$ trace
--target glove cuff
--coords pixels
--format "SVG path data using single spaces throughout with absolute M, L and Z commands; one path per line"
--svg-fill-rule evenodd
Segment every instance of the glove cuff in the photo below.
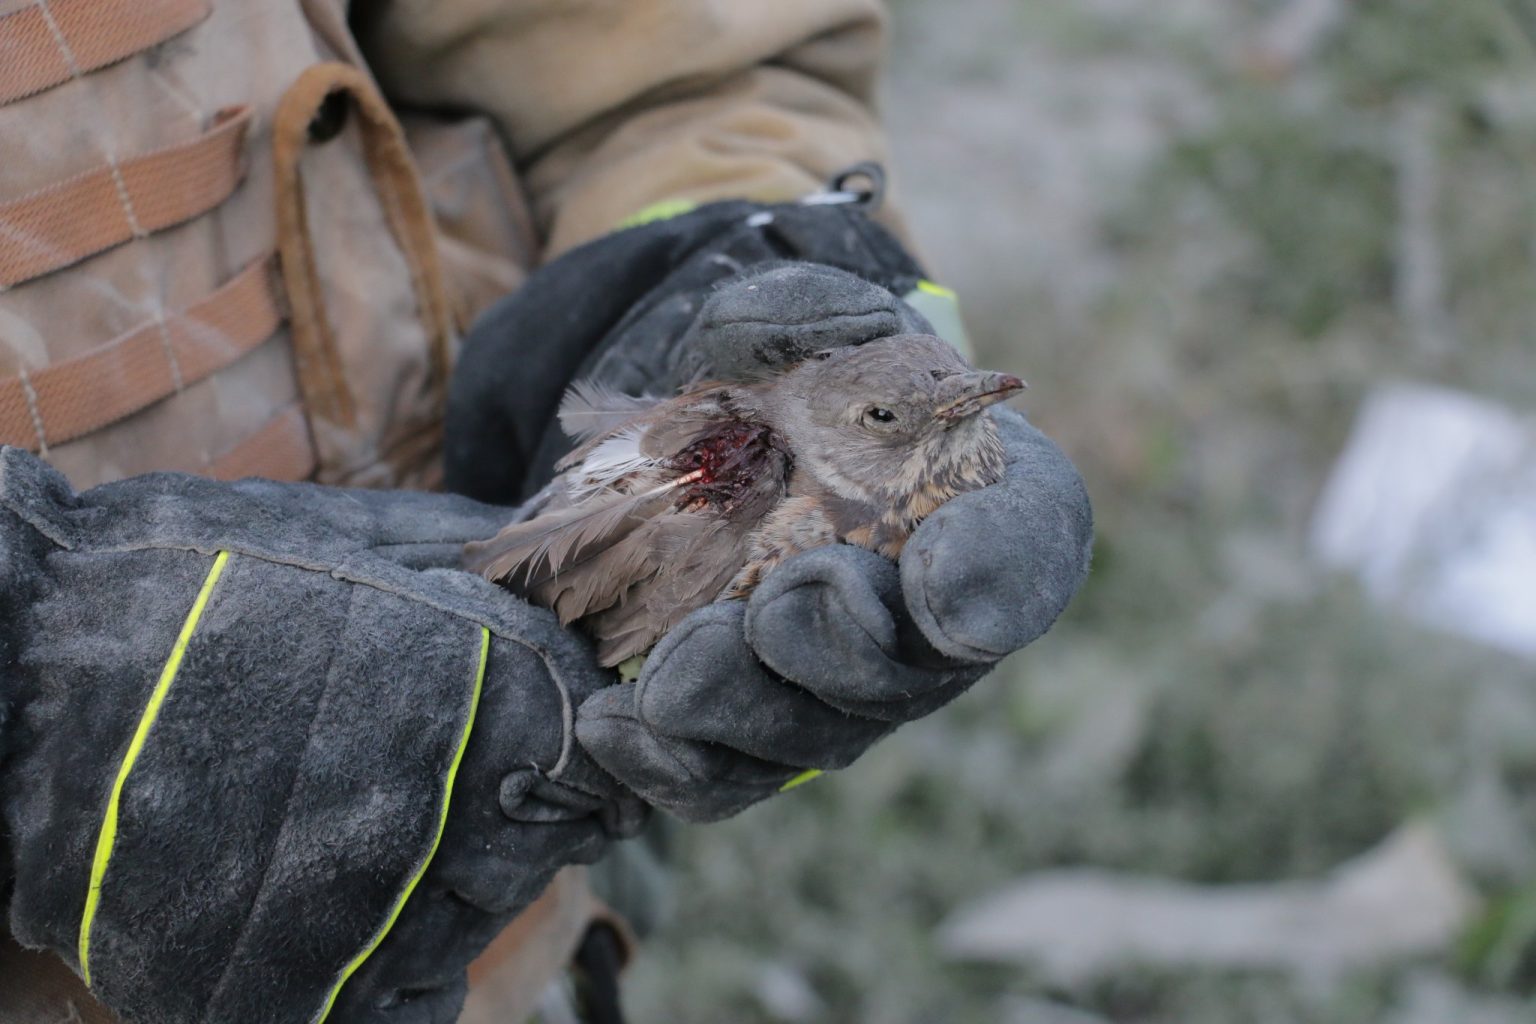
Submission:
M 28 728 L 8 739 L 0 796 L 11 863 L 10 928 L 22 945 L 52 949 L 79 971 L 99 998 L 125 1019 L 179 1024 L 215 1020 L 310 1020 L 359 1012 L 399 986 L 462 968 L 491 936 L 482 932 L 533 899 L 559 866 L 590 854 L 605 841 L 591 812 L 534 835 L 502 817 L 495 788 L 510 764 L 553 772 L 577 749 L 571 732 L 575 705 L 606 680 L 583 645 L 548 615 L 463 572 L 409 569 L 388 557 L 397 548 L 485 534 L 490 511 L 455 498 L 356 492 L 252 481 L 231 485 L 172 475 L 140 478 L 73 496 L 57 473 L 29 455 L 0 452 L 0 554 L 26 548 L 24 598 L 4 621 L 6 686 Z M 447 898 L 494 874 L 494 891 L 475 892 L 474 906 Z M 420 969 L 406 972 L 388 949 L 413 950 Z

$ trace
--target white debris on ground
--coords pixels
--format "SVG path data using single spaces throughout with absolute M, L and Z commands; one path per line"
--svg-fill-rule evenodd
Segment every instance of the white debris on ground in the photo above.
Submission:
M 1319 503 L 1312 531 L 1312 548 L 1325 565 L 1354 572 L 1376 598 L 1402 609 L 1421 621 L 1518 654 L 1536 657 L 1536 424 L 1486 399 L 1440 388 L 1394 384 L 1377 390 L 1368 398 Z
M 796 967 L 782 962 L 772 962 L 763 966 L 757 977 L 755 993 L 763 1009 L 772 1019 L 789 1024 L 799 1024 L 817 1019 L 826 1012 L 826 1006 L 811 986 L 803 971 Z
M 937 943 L 949 957 L 1026 964 L 1050 982 L 1074 987 L 1122 968 L 1140 966 L 1289 970 L 1323 979 L 1342 971 L 1447 950 L 1477 905 L 1436 832 L 1427 825 L 1409 824 L 1323 881 L 1204 886 L 1091 869 L 1037 872 L 953 915 L 941 928 Z
M 1403 987 L 1404 993 L 1398 1009 L 1389 1019 L 1389 1024 L 1530 1024 L 1533 1011 L 1530 1005 L 1518 999 L 1485 995 L 1472 992 L 1442 972 L 1424 968 L 1407 977 Z

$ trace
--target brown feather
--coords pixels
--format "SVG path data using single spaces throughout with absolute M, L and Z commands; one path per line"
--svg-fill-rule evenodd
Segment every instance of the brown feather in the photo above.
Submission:
M 471 543 L 466 549 L 466 567 L 521 592 L 532 591 L 566 566 L 590 553 L 611 547 L 641 523 L 672 503 L 678 479 L 632 495 L 609 492 L 596 498 L 507 527 L 488 541 Z
M 605 665 L 615 665 L 648 649 L 689 613 L 718 599 L 740 569 L 743 552 L 751 547 L 751 536 L 785 493 L 787 470 L 781 465 L 777 471 L 757 471 L 745 493 L 737 495 L 731 512 L 674 510 L 663 512 L 571 573 L 562 567 L 559 577 L 535 596 L 558 611 L 562 618 L 584 618 L 589 629 L 600 640 L 599 659 Z

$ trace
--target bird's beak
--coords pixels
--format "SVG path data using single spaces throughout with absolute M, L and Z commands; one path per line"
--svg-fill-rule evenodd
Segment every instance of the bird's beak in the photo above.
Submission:
M 941 396 L 945 401 L 934 411 L 937 418 L 948 420 L 957 420 L 974 415 L 983 409 L 1026 388 L 1027 384 L 1019 377 L 1009 374 L 985 371 L 975 371 L 953 375 L 941 382 Z

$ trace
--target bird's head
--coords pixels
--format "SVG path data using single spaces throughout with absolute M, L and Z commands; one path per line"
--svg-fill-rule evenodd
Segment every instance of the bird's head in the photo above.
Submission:
M 1002 471 L 1002 451 L 992 419 L 982 414 L 987 407 L 1024 389 L 1025 383 L 1014 375 L 972 369 L 951 345 L 933 335 L 901 335 L 860 345 L 820 351 L 776 379 L 764 395 L 771 426 L 787 440 L 797 463 L 842 497 L 880 504 L 900 504 L 928 492 L 960 493 L 995 481 Z

